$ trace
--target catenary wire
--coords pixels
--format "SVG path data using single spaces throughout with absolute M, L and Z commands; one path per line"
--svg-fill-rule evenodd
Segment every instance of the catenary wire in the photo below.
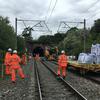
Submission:
M 51 17 L 54 10 L 56 6 L 58 0 L 56 0 L 53 8 L 47 20 L 47 23 L 50 19 L 50 17 Z
M 52 0 L 50 0 L 50 2 L 49 6 L 47 10 L 47 15 L 45 15 L 45 22 L 47 19 L 47 17 L 52 3 Z

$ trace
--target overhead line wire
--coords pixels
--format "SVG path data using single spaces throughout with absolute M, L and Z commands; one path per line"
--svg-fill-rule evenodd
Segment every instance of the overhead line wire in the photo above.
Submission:
M 47 20 L 48 13 L 52 3 L 52 0 L 50 0 L 50 3 L 47 11 L 47 15 L 45 15 L 45 20 Z
M 85 11 L 88 11 L 90 9 L 100 1 L 100 0 L 97 0 L 97 1 L 90 5 L 90 7 Z
M 86 19 L 86 20 L 90 20 L 90 18 L 92 18 L 97 15 L 100 11 L 98 12 L 97 12 L 91 16 Z
M 87 11 L 93 7 L 95 6 L 93 5 L 96 5 L 100 0 L 97 0 L 92 4 L 91 5 L 86 11 Z M 97 13 L 94 14 L 86 19 L 86 20 L 90 20 L 89 19 L 94 17 Z
M 53 12 L 56 6 L 58 0 L 56 0 L 53 8 L 51 12 L 49 17 L 48 18 L 47 23 L 48 21 L 52 15 Z

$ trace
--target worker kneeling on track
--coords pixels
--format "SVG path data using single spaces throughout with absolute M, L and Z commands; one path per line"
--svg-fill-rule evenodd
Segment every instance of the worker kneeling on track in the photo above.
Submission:
M 61 54 L 58 59 L 58 72 L 57 73 L 59 77 L 60 75 L 60 70 L 62 70 L 62 77 L 65 78 L 66 77 L 66 73 L 67 61 L 67 56 L 65 55 L 65 51 L 63 50 L 62 49 Z
M 17 50 L 14 50 L 11 58 L 10 57 L 11 64 L 11 68 L 12 70 L 11 75 L 11 79 L 14 84 L 16 80 L 16 70 L 18 70 L 20 76 L 23 80 L 25 77 L 21 67 L 19 63 L 21 62 L 21 60 L 19 56 L 17 54 Z

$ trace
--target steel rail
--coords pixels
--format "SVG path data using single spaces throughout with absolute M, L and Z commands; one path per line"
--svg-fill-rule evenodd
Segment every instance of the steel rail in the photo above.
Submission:
M 63 82 L 63 83 L 74 91 L 77 95 L 78 96 L 79 96 L 81 100 L 87 100 L 87 98 L 85 97 L 80 93 L 73 87 L 61 77 L 58 78 Z M 57 74 L 52 68 L 48 67 L 47 63 L 46 65 L 43 61 L 40 62 L 46 67 L 56 76 L 57 76 Z
M 82 77 L 95 83 L 100 85 L 100 80 L 94 78 L 90 76 L 85 75 L 87 76 L 84 75 L 82 76 L 80 77 Z M 54 62 L 51 63 L 58 65 L 57 62 L 52 61 Z M 70 72 L 72 73 L 71 70 Z M 79 76 L 79 75 L 78 74 L 78 76 Z
M 86 76 L 82 76 L 85 78 L 95 83 L 100 85 L 100 80 L 96 79 L 92 77 Z
M 36 76 L 37 84 L 38 84 L 39 96 L 40 100 L 44 100 L 42 98 L 42 93 L 40 83 L 39 75 L 36 62 L 35 60 L 34 64 Z

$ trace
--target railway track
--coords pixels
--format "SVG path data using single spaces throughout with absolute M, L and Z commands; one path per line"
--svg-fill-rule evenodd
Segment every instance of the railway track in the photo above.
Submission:
M 89 80 L 95 83 L 100 85 L 100 77 L 87 76 L 82 76 Z
M 37 80 L 38 88 L 39 99 L 37 100 L 87 100 L 86 98 L 75 89 L 61 77 L 60 76 L 58 80 L 57 75 L 55 72 L 55 71 L 52 70 L 46 63 L 42 62 L 35 62 L 35 71 Z
M 35 77 L 36 77 L 36 82 L 38 83 L 36 84 L 36 88 L 38 88 L 36 89 L 37 91 L 35 95 L 36 97 L 35 98 L 36 100 L 43 100 L 43 97 L 42 97 L 42 90 L 41 90 L 40 79 L 39 79 L 39 72 L 38 73 L 37 64 L 36 61 L 34 61 Z M 38 89 L 38 90 L 37 89 Z M 38 98 L 37 98 L 38 97 Z
M 87 78 L 86 79 L 91 81 L 95 83 L 100 85 L 100 77 L 96 77 L 95 75 L 95 77 L 92 75 L 93 76 L 89 75 L 84 75 L 80 76 L 79 73 L 75 73 L 75 71 L 70 70 L 70 72 L 71 72 L 81 77 Z M 52 62 L 52 63 L 58 65 L 57 62 L 53 61 Z M 96 74 L 96 73 L 95 72 L 95 74 Z
M 98 75 L 94 75 L 96 76 L 92 78 L 94 78 L 94 81 L 91 80 L 86 78 L 86 77 L 81 76 L 77 70 L 77 72 L 73 70 L 74 71 L 69 71 L 68 69 L 68 72 L 66 73 L 68 73 L 66 78 L 64 79 L 67 81 L 79 91 L 81 92 L 79 93 L 81 93 L 89 100 L 99 100 L 100 96 L 99 97 L 100 93 L 100 89 L 99 86 L 100 84 L 98 83 L 94 83 L 97 81 L 98 82 L 100 78 L 99 77 L 95 77 Z M 57 70 L 58 65 L 54 63 L 48 61 L 44 61 L 50 66 L 52 66 L 52 67 L 56 72 Z M 91 75 L 92 77 L 93 75 L 94 74 Z
M 17 75 L 16 79 L 17 77 L 16 83 L 12 83 L 10 77 L 6 79 L 6 77 L 2 80 L 0 80 L 0 100 L 35 100 L 35 83 L 34 83 L 35 81 L 33 75 L 34 77 L 33 61 L 29 62 L 26 66 L 23 66 L 23 69 L 25 73 L 26 78 L 24 80 L 22 79 Z M 31 71 L 30 69 L 31 67 Z

